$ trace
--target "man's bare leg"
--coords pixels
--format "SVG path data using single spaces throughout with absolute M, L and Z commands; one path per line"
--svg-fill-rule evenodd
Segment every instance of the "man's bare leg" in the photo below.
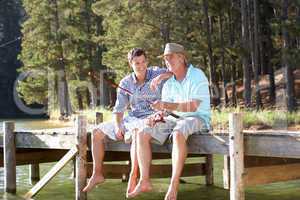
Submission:
M 137 196 L 138 195 L 143 192 L 148 192 L 152 190 L 152 186 L 150 180 L 150 167 L 152 158 L 151 143 L 150 144 L 151 139 L 151 135 L 143 132 L 137 134 L 137 154 L 138 162 L 140 170 L 140 179 L 137 185 L 134 190 L 130 193 L 128 194 L 128 198 L 132 198 Z
M 129 177 L 127 189 L 126 193 L 126 197 L 128 197 L 128 194 L 132 192 L 136 186 L 137 185 L 138 171 L 139 167 L 138 169 L 137 151 L 137 134 L 137 130 L 134 130 L 132 133 L 132 139 L 130 152 L 131 162 L 131 171 Z
M 179 186 L 180 181 L 180 177 L 184 166 L 185 160 L 187 156 L 187 151 L 186 140 L 184 136 L 184 135 L 179 132 L 174 132 L 173 135 L 173 140 L 172 159 L 172 175 L 170 184 L 167 192 L 165 196 L 165 200 L 176 200 L 177 198 L 177 194 Z
M 96 128 L 93 132 L 92 139 L 92 146 L 93 166 L 93 171 L 92 175 L 89 180 L 87 184 L 83 190 L 83 192 L 88 192 L 92 190 L 96 185 L 104 182 L 105 181 L 102 170 L 103 166 L 103 161 L 105 152 L 104 149 L 104 141 L 105 135 L 101 130 L 97 129 Z

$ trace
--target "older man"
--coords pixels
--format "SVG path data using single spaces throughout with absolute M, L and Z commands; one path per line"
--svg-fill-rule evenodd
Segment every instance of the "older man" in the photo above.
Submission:
M 129 195 L 129 197 L 136 197 L 139 193 L 151 191 L 152 187 L 150 180 L 149 171 L 151 163 L 151 141 L 155 141 L 159 143 L 163 144 L 170 134 L 173 140 L 172 159 L 172 175 L 170 184 L 167 192 L 165 196 L 165 200 L 176 200 L 179 185 L 179 181 L 181 174 L 187 155 L 187 138 L 192 134 L 209 128 L 210 120 L 210 100 L 208 80 L 202 70 L 195 68 L 192 64 L 188 64 L 185 50 L 183 46 L 175 43 L 168 43 L 162 56 L 169 70 L 174 74 L 164 85 L 162 91 L 162 101 L 157 101 L 152 104 L 153 108 L 160 111 L 148 118 L 148 127 L 144 128 L 137 135 L 137 154 L 140 171 L 140 179 L 135 189 Z M 159 116 L 164 115 L 166 110 L 175 113 L 181 117 L 176 119 L 167 116 L 164 123 L 154 121 Z
M 113 121 L 101 123 L 100 125 L 93 130 L 92 140 L 93 171 L 92 175 L 83 191 L 88 192 L 92 190 L 96 185 L 104 182 L 104 178 L 102 169 L 105 151 L 104 150 L 104 139 L 108 137 L 112 140 L 122 140 L 132 133 L 132 142 L 130 154 L 131 154 L 132 167 L 128 184 L 127 193 L 132 192 L 136 185 L 138 173 L 138 169 L 134 139 L 135 135 L 134 133 L 137 127 L 143 126 L 144 118 L 154 113 L 154 111 L 150 106 L 150 102 L 160 99 L 161 94 L 161 85 L 158 85 L 158 90 L 150 90 L 152 89 L 163 80 L 168 78 L 173 74 L 165 69 L 154 67 L 148 67 L 148 63 L 145 51 L 140 48 L 133 48 L 128 54 L 128 61 L 130 66 L 133 70 L 133 73 L 122 79 L 120 83 L 120 88 L 117 92 L 117 98 L 113 112 Z M 124 117 L 124 113 L 129 106 L 128 116 Z M 130 95 L 127 91 L 130 91 Z

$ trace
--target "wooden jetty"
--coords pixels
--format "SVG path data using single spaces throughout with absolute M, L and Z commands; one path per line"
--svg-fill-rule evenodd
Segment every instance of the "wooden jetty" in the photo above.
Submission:
M 183 176 L 205 175 L 207 185 L 213 184 L 213 175 L 212 154 L 220 154 L 224 155 L 224 167 L 223 171 L 224 183 L 224 188 L 230 189 L 230 200 L 245 200 L 244 189 L 246 186 L 298 179 L 300 179 L 300 132 L 292 131 L 249 131 L 243 130 L 242 119 L 242 114 L 238 113 L 232 113 L 229 117 L 229 131 L 215 131 L 193 135 L 188 139 L 189 155 L 194 156 L 206 156 L 205 163 L 186 164 L 184 169 Z M 75 184 L 76 200 L 82 200 L 87 199 L 86 194 L 81 191 L 91 173 L 91 157 L 89 152 L 90 142 L 90 137 L 88 127 L 85 116 L 78 116 L 74 127 L 66 129 L 52 129 L 33 131 L 14 131 L 14 122 L 4 122 L 4 136 L 0 140 L 0 144 L 3 144 L 3 157 L 0 157 L 0 165 L 4 166 L 5 182 L 5 192 L 15 193 L 16 189 L 16 165 L 31 164 L 31 180 L 39 179 L 38 167 L 38 163 L 59 161 L 54 166 L 24 197 L 28 199 L 35 195 L 57 173 L 70 161 L 76 159 L 75 166 L 76 170 L 75 175 L 76 179 Z M 121 142 L 115 142 L 107 140 L 105 144 L 106 153 L 105 157 L 107 161 L 129 161 L 129 145 Z M 127 165 L 108 164 L 104 166 L 104 171 L 107 176 L 113 178 L 119 178 L 128 176 L 130 168 L 130 163 Z M 156 158 L 169 158 L 172 147 L 172 144 L 166 144 L 162 146 L 153 144 L 152 148 Z M 169 165 L 153 165 L 151 171 L 153 177 L 166 177 L 170 176 L 171 168 Z

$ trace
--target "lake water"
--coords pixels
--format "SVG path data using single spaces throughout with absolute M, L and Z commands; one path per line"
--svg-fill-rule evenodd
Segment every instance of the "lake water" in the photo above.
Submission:
M 178 200 L 220 200 L 229 199 L 229 191 L 222 189 L 222 173 L 223 161 L 222 156 L 216 155 L 214 158 L 214 169 L 215 185 L 211 187 L 206 187 L 204 177 L 195 177 L 183 178 L 188 182 L 185 184 L 181 184 L 178 196 Z M 250 187 L 246 188 L 246 200 L 300 200 L 300 181 L 290 181 L 286 182 Z M 68 164 L 51 182 L 34 197 L 34 199 L 49 200 L 71 200 L 75 199 L 74 179 L 70 178 L 72 171 L 72 164 Z M 89 200 L 121 200 L 125 199 L 126 184 L 117 179 L 111 179 L 106 181 L 103 185 L 99 186 L 87 195 Z M 0 199 L 9 200 L 20 200 L 25 193 L 32 187 L 29 182 L 28 176 L 29 166 L 17 166 L 17 196 L 4 194 L 3 189 L 3 168 L 0 168 Z M 163 198 L 168 186 L 169 179 L 153 179 L 154 189 L 152 193 L 144 194 L 137 198 L 134 199 L 138 200 L 158 200 Z M 57 127 L 57 124 L 52 124 L 45 120 L 28 120 L 25 122 L 22 120 L 16 120 L 16 129 L 40 129 L 44 128 Z M 51 167 L 53 163 L 40 164 L 41 175 L 44 175 Z

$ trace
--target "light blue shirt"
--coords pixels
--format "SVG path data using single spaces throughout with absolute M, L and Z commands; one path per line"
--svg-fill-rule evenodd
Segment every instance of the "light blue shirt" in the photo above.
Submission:
M 117 97 L 115 105 L 112 113 L 124 113 L 128 108 L 128 115 L 133 117 L 140 118 L 144 118 L 156 112 L 151 108 L 150 103 L 161 99 L 161 93 L 162 85 L 165 83 L 163 82 L 158 86 L 157 90 L 153 91 L 150 88 L 151 80 L 161 74 L 166 72 L 167 70 L 166 68 L 154 67 L 147 68 L 146 77 L 144 84 L 140 85 L 137 82 L 137 78 L 133 72 L 129 75 L 122 79 L 119 84 L 123 88 L 129 90 L 134 95 L 130 95 L 118 87 L 117 93 Z
M 173 112 L 180 116 L 185 117 L 191 116 L 198 117 L 202 118 L 206 123 L 207 127 L 210 127 L 211 111 L 210 105 L 210 101 L 209 84 L 207 78 L 202 70 L 194 67 L 190 64 L 187 71 L 185 78 L 181 81 L 177 81 L 174 75 L 168 80 L 166 82 L 163 87 L 162 92 L 162 101 L 167 102 L 176 103 L 180 103 L 187 102 L 193 100 L 199 100 L 201 101 L 199 106 L 195 112 Z

